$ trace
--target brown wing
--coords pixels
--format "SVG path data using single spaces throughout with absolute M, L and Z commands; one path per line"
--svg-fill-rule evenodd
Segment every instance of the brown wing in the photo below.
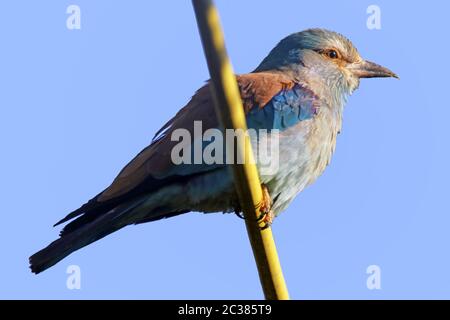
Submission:
M 151 145 L 140 152 L 119 174 L 110 186 L 97 196 L 62 220 L 58 224 L 71 219 L 83 213 L 105 207 L 106 210 L 127 198 L 143 192 L 149 192 L 174 181 L 207 171 L 217 169 L 218 165 L 174 165 L 171 159 L 171 151 L 178 141 L 171 141 L 171 136 L 175 129 L 185 128 L 193 135 L 194 121 L 202 121 L 203 130 L 219 127 L 215 112 L 209 84 L 205 86 L 198 90 L 187 105 L 183 108 L 169 121 L 158 132 Z M 276 94 L 283 90 L 292 88 L 295 84 L 292 80 L 283 75 L 275 73 L 254 73 L 237 76 L 237 79 L 246 113 L 251 109 L 255 107 L 263 108 Z

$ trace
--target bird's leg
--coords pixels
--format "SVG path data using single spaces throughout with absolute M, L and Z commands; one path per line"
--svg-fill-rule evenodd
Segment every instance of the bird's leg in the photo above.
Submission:
M 258 205 L 259 210 L 260 214 L 256 221 L 259 223 L 262 222 L 265 224 L 261 228 L 264 229 L 270 227 L 273 222 L 274 218 L 274 214 L 272 210 L 273 201 L 272 200 L 268 189 L 263 183 L 261 186 L 263 196 L 261 201 Z M 234 212 L 238 217 L 245 220 L 246 219 L 242 212 L 240 205 L 236 205 Z
M 263 222 L 264 224 L 261 229 L 265 229 L 269 227 L 270 227 L 273 222 L 274 218 L 274 214 L 272 208 L 273 202 L 270 195 L 269 191 L 266 185 L 262 184 L 261 186 L 263 195 L 262 200 L 259 206 L 260 215 L 257 220 L 259 222 Z
M 241 205 L 236 205 L 234 211 L 235 215 L 241 219 L 245 220 L 245 218 L 243 214 L 242 215 L 242 210 L 240 206 Z

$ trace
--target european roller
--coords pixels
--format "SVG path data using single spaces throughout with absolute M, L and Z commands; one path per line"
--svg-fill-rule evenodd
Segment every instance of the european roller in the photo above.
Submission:
M 397 77 L 393 72 L 381 66 L 363 59 L 350 41 L 340 34 L 322 29 L 311 29 L 293 34 L 281 40 L 253 72 L 236 76 L 249 128 L 256 129 L 278 130 L 279 153 L 275 155 L 278 159 L 278 168 L 274 172 L 264 173 L 257 162 L 264 191 L 264 219 L 268 223 L 288 206 L 298 193 L 317 179 L 329 164 L 336 145 L 336 139 L 341 130 L 344 107 L 348 98 L 358 87 L 362 78 Z M 238 199 L 233 183 L 233 179 L 225 163 L 175 164 L 172 158 L 172 151 L 178 142 L 171 137 L 179 128 L 194 132 L 194 122 L 200 122 L 204 130 L 221 129 L 215 114 L 209 83 L 199 89 L 187 104 L 170 120 L 159 131 L 149 146 L 144 149 L 122 170 L 109 187 L 60 221 L 56 225 L 70 221 L 62 230 L 58 239 L 39 252 L 30 257 L 31 270 L 37 274 L 52 266 L 71 253 L 128 225 L 145 223 L 190 212 L 210 213 L 215 212 L 240 212 Z M 261 138 L 252 139 L 253 148 L 257 148 Z M 265 139 L 271 139 L 270 132 Z

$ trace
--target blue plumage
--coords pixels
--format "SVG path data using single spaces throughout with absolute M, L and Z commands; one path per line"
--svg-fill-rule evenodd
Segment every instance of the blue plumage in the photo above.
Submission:
M 254 107 L 247 115 L 247 124 L 249 128 L 256 129 L 275 129 L 283 131 L 299 123 L 300 121 L 312 119 L 318 112 L 317 98 L 312 92 L 297 84 L 291 89 L 282 91 L 275 95 L 269 103 L 264 108 Z

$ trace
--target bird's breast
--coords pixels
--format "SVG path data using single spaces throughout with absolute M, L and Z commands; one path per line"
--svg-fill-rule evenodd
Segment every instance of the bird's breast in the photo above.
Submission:
M 278 198 L 273 208 L 277 214 L 286 208 L 293 198 L 307 186 L 315 181 L 324 171 L 327 166 L 330 162 L 336 146 L 336 138 L 340 130 L 341 122 L 341 116 L 325 106 L 314 118 L 303 121 L 285 131 L 279 133 L 278 141 L 279 147 L 278 153 L 273 155 L 271 161 L 277 164 L 277 169 L 271 172 L 267 172 L 259 165 L 261 180 L 268 185 L 273 198 Z
M 311 162 L 310 164 L 313 175 L 316 178 L 321 175 L 330 162 L 333 154 L 335 150 L 337 137 L 341 129 L 341 123 L 342 121 L 340 113 L 336 113 L 328 109 L 324 109 L 322 113 L 314 120 L 314 124 L 307 140 L 307 148 L 311 158 Z

